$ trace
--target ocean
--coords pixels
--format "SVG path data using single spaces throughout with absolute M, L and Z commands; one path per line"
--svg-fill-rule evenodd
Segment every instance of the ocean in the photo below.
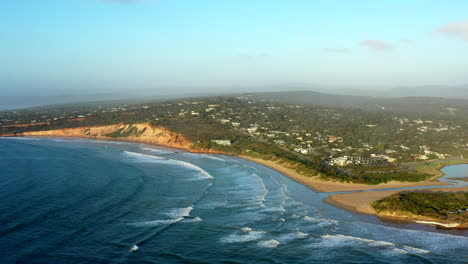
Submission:
M 0 263 L 331 263 L 468 263 L 468 238 L 463 230 L 438 230 L 433 227 L 414 224 L 388 223 L 371 216 L 356 214 L 326 204 L 322 200 L 327 194 L 314 192 L 270 169 L 238 158 L 219 155 L 196 154 L 140 144 L 76 139 L 0 138 Z

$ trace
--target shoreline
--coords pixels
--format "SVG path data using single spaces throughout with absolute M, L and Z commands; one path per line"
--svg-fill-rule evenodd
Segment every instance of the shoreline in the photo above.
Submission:
M 457 223 L 449 223 L 423 216 L 419 217 L 414 216 L 410 217 L 406 216 L 392 214 L 378 213 L 370 206 L 372 202 L 403 191 L 416 191 L 422 189 L 411 189 L 407 190 L 376 191 L 352 193 L 334 194 L 329 196 L 324 199 L 325 202 L 336 207 L 357 213 L 375 216 L 382 220 L 409 222 L 428 225 L 439 226 L 445 228 L 465 229 L 468 228 L 468 223 L 464 223 L 460 225 Z M 447 192 L 464 192 L 468 191 L 468 187 L 442 187 L 438 188 L 428 188 L 423 190 L 427 191 L 438 192 L 438 191 Z
M 318 192 L 331 193 L 335 192 L 358 191 L 385 189 L 410 188 L 413 187 L 438 186 L 449 186 L 453 184 L 438 181 L 437 179 L 442 176 L 436 175 L 424 181 L 418 182 L 400 182 L 392 181 L 392 182 L 375 185 L 348 183 L 326 181 L 320 180 L 315 177 L 307 177 L 302 175 L 291 169 L 285 167 L 272 161 L 252 157 L 243 155 L 237 155 L 239 157 L 272 169 L 280 173 L 297 182 L 302 184 L 311 189 Z
M 461 191 L 468 192 L 468 187 L 449 187 L 454 184 L 441 182 L 436 179 L 446 175 L 440 170 L 447 166 L 463 164 L 467 164 L 466 161 L 458 162 L 450 165 L 442 164 L 434 169 L 440 173 L 422 182 L 408 184 L 397 182 L 375 185 L 327 182 L 308 178 L 290 169 L 284 167 L 274 162 L 240 155 L 239 157 L 272 169 L 284 175 L 292 180 L 304 185 L 313 191 L 329 193 L 344 191 L 357 191 L 359 192 L 333 194 L 323 199 L 324 202 L 336 207 L 359 214 L 363 214 L 375 216 L 384 221 L 387 220 L 393 221 L 408 222 L 434 226 L 449 229 L 468 229 L 468 223 L 459 224 L 457 223 L 445 223 L 434 219 L 426 218 L 422 216 L 418 218 L 393 215 L 379 214 L 369 205 L 377 200 L 382 199 L 396 193 L 404 191 L 416 191 L 422 189 L 392 190 L 378 190 L 381 189 L 393 189 L 417 187 L 426 187 L 434 186 L 434 188 L 426 188 L 423 190 L 433 191 L 454 192 Z
M 82 139 L 99 141 L 122 142 L 141 144 L 144 144 L 153 146 L 166 148 L 175 150 L 184 151 L 191 153 L 206 154 L 211 154 L 228 155 L 233 156 L 219 151 L 214 151 L 200 150 L 189 148 L 178 147 L 161 144 L 158 144 L 150 142 L 134 140 L 130 140 L 118 138 L 99 137 L 77 136 L 71 136 L 49 135 L 41 135 L 33 136 L 29 135 L 25 136 L 8 136 L 0 135 L 0 137 L 10 138 L 15 137 L 19 138 L 23 137 L 28 138 L 49 138 L 53 139 L 53 138 L 76 139 Z
M 395 190 L 379 191 L 379 189 L 392 189 L 418 187 L 433 186 L 436 188 L 428 188 L 424 190 L 441 191 L 468 191 L 468 187 L 448 187 L 453 184 L 438 181 L 437 179 L 444 176 L 444 173 L 440 170 L 446 166 L 462 164 L 468 164 L 464 161 L 459 163 L 449 164 L 442 164 L 432 169 L 440 173 L 424 181 L 418 182 L 391 182 L 382 184 L 374 185 L 334 182 L 319 180 L 314 177 L 306 177 L 291 169 L 283 166 L 273 161 L 256 158 L 244 155 L 235 155 L 219 151 L 215 151 L 185 147 L 175 147 L 168 144 L 159 144 L 142 140 L 119 138 L 111 138 L 100 136 L 81 136 L 75 135 L 71 136 L 57 135 L 50 135 L 31 135 L 13 136 L 15 137 L 52 138 L 87 139 L 102 141 L 111 141 L 137 143 L 186 151 L 191 153 L 210 154 L 218 154 L 237 157 L 269 168 L 276 171 L 294 181 L 305 186 L 313 191 L 327 193 L 353 191 L 358 191 L 351 193 L 333 194 L 323 199 L 323 201 L 338 208 L 344 209 L 356 213 L 373 215 L 379 218 L 389 218 L 429 225 L 444 225 L 444 223 L 438 223 L 429 219 L 411 219 L 406 217 L 394 216 L 390 216 L 376 213 L 369 205 L 373 202 L 404 190 Z M 8 135 L 0 135 L 0 137 L 12 137 Z M 451 226 L 445 226 L 445 228 L 459 228 Z M 409 189 L 403 191 L 412 191 L 418 189 Z M 366 191 L 368 190 L 377 190 L 375 191 Z
M 310 189 L 317 192 L 331 193 L 336 192 L 359 191 L 383 189 L 390 189 L 416 187 L 433 186 L 449 186 L 453 184 L 438 181 L 437 178 L 443 177 L 443 173 L 438 170 L 441 173 L 426 180 L 419 182 L 400 182 L 392 181 L 392 182 L 375 185 L 348 183 L 325 181 L 317 179 L 317 177 L 310 177 L 304 176 L 293 170 L 273 161 L 256 158 L 245 155 L 235 155 L 219 151 L 201 149 L 197 149 L 192 147 L 177 147 L 171 144 L 160 144 L 146 140 L 137 140 L 137 138 L 127 139 L 129 138 L 113 138 L 101 136 L 83 136 L 75 135 L 71 136 L 67 135 L 51 134 L 39 135 L 29 135 L 15 136 L 18 137 L 46 138 L 51 138 L 55 137 L 59 138 L 80 139 L 87 139 L 105 141 L 113 141 L 124 142 L 139 143 L 174 149 L 186 151 L 191 153 L 210 154 L 220 154 L 230 156 L 235 156 L 263 166 L 267 167 L 280 173 L 294 181 L 304 185 Z M 5 135 L 0 135 L 1 138 Z M 441 166 L 442 168 L 446 166 Z

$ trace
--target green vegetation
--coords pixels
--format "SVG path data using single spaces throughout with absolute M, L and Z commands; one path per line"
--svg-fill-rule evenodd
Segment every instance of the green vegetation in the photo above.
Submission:
M 371 206 L 379 213 L 384 212 L 402 215 L 410 217 L 415 216 L 422 216 L 440 220 L 447 220 L 463 222 L 468 222 L 468 212 L 464 212 L 459 214 L 449 213 L 463 209 L 468 208 L 468 192 L 458 193 L 430 192 L 417 191 L 419 192 L 404 192 L 398 193 L 372 203 Z
M 371 98 L 348 98 L 310 93 L 293 92 L 288 94 L 262 94 L 240 95 L 236 97 L 217 97 L 189 98 L 140 104 L 102 104 L 64 105 L 14 111 L 0 112 L 0 134 L 21 134 L 22 132 L 105 125 L 147 123 L 166 128 L 185 137 L 200 148 L 221 151 L 228 154 L 245 155 L 274 161 L 307 176 L 319 176 L 325 180 L 371 184 L 385 183 L 391 181 L 420 181 L 437 174 L 442 163 L 426 163 L 420 159 L 450 157 L 455 160 L 458 155 L 468 156 L 466 144 L 468 137 L 468 115 L 463 114 L 467 110 L 466 101 L 444 101 L 428 99 L 421 100 L 425 103 L 414 104 L 415 98 L 403 100 L 404 108 L 394 99 L 375 101 Z M 349 157 L 370 157 L 378 155 L 392 161 L 388 167 L 357 166 L 334 167 L 322 162 L 325 158 Z M 111 138 L 121 138 L 140 135 L 145 132 L 130 127 L 104 135 Z M 218 145 L 210 140 L 229 140 L 235 143 L 231 146 Z M 426 111 L 428 105 L 437 105 L 434 111 Z M 392 111 L 405 108 L 405 111 Z
M 381 167 L 378 169 L 382 171 L 375 171 L 374 172 L 375 168 L 365 168 L 361 167 L 358 169 L 354 168 L 351 172 L 343 173 L 334 173 L 324 174 L 320 177 L 325 180 L 338 181 L 356 183 L 370 184 L 375 185 L 383 183 L 387 183 L 391 181 L 408 182 L 415 182 L 422 181 L 430 177 L 430 174 L 421 173 L 412 171 L 393 171 L 389 170 L 385 171 Z
M 176 118 L 168 120 L 157 120 L 150 123 L 154 126 L 162 126 L 173 132 L 181 134 L 189 140 L 195 143 L 198 147 L 221 151 L 228 154 L 249 156 L 255 158 L 260 158 L 266 160 L 270 160 L 296 171 L 301 174 L 309 177 L 316 176 L 321 172 L 326 172 L 327 168 L 321 165 L 300 157 L 276 146 L 255 140 L 251 137 L 212 120 L 208 119 L 182 118 Z M 212 143 L 209 139 L 226 139 L 224 138 L 232 139 L 235 143 L 231 146 L 223 146 Z

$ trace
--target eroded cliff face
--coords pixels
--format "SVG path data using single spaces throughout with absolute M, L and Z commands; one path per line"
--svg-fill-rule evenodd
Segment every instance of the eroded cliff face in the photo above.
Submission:
M 142 123 L 140 124 L 119 124 L 102 126 L 84 127 L 62 129 L 43 131 L 26 132 L 21 134 L 23 136 L 40 136 L 63 137 L 76 137 L 100 139 L 107 139 L 137 142 L 187 150 L 193 152 L 204 152 L 215 153 L 212 151 L 195 147 L 193 143 L 181 135 L 170 131 L 162 127 L 154 127 L 147 123 Z

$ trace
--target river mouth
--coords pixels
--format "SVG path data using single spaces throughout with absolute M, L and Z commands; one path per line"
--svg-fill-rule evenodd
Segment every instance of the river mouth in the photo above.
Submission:
M 323 202 L 325 194 L 314 192 L 270 169 L 238 158 L 219 155 L 194 154 L 146 145 L 120 142 L 95 142 L 88 140 L 48 139 L 0 139 L 2 168 L 3 190 L 1 196 L 3 200 L 0 231 L 3 235 L 0 239 L 2 252 L 15 252 L 8 255 L 1 253 L 6 260 L 54 262 L 69 257 L 76 262 L 112 259 L 119 263 L 147 262 L 183 263 L 193 261 L 217 263 L 227 261 L 238 263 L 270 263 L 276 261 L 287 263 L 360 262 L 398 261 L 402 263 L 428 261 L 435 262 L 458 261 L 451 256 L 465 251 L 468 240 L 463 234 L 454 230 L 447 231 L 413 224 L 386 223 L 372 216 L 360 215 L 336 208 Z

